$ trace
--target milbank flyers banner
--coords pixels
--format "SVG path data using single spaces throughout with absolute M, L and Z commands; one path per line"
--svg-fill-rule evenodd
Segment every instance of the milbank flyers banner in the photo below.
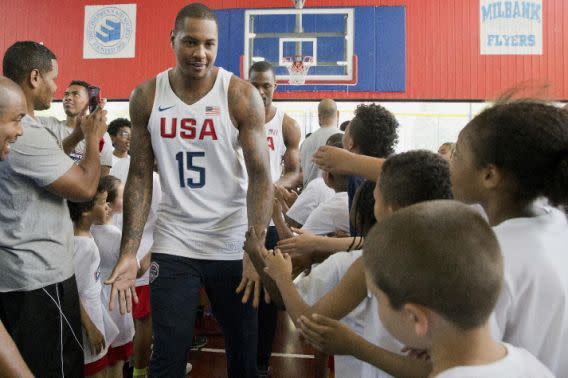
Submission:
M 485 55 L 541 55 L 543 43 L 542 31 L 543 17 L 542 0 L 480 0 L 480 54 Z

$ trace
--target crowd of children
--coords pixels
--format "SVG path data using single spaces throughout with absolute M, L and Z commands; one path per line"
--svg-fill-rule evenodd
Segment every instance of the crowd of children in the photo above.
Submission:
M 387 112 L 382 106 L 360 106 L 358 113 L 375 122 L 366 124 L 366 128 L 383 130 L 357 135 L 348 126 L 345 133 L 332 134 L 316 154 L 326 154 L 322 178 L 314 178 L 299 195 L 280 186 L 275 191 L 273 218 L 279 237 L 278 249 L 264 252 L 265 270 L 277 284 L 288 312 L 305 341 L 320 351 L 319 360 L 335 354 L 335 377 L 437 376 L 442 377 L 548 377 L 568 374 L 565 354 L 568 350 L 568 281 L 565 269 L 568 263 L 568 226 L 565 213 L 558 209 L 568 201 L 568 114 L 560 109 L 537 102 L 520 101 L 493 105 L 476 117 L 461 131 L 457 144 L 444 144 L 438 154 L 426 151 L 369 155 L 359 154 L 359 138 L 372 139 L 391 133 L 390 143 L 396 143 L 396 126 L 386 130 L 377 113 Z M 143 277 L 138 290 L 144 310 L 134 308 L 134 313 L 108 312 L 109 288 L 100 281 L 111 274 L 120 254 L 123 182 L 111 175 L 102 177 L 93 200 L 80 203 L 68 202 L 74 229 L 74 264 L 80 298 L 86 376 L 122 375 L 123 365 L 132 355 L 135 319 L 149 319 L 148 296 L 141 293 L 149 282 Z M 144 242 L 139 251 L 140 275 L 148 274 L 152 224 L 161 193 L 158 189 Z M 152 334 L 150 322 L 137 322 L 136 331 L 147 352 L 137 372 L 146 373 Z M 127 136 L 128 129 L 120 119 L 120 128 L 111 128 L 112 139 Z M 255 231 L 246 243 L 259 243 Z M 375 167 L 374 180 L 354 180 L 357 176 L 370 178 Z M 369 164 L 359 166 L 356 159 L 368 159 Z M 158 175 L 154 176 L 154 188 L 159 188 Z
M 324 353 L 353 356 L 336 360 L 336 376 L 384 377 L 388 376 L 491 377 L 543 377 L 568 375 L 568 281 L 567 266 L 568 224 L 563 207 L 568 201 L 568 113 L 557 107 L 539 102 L 510 100 L 489 107 L 478 115 L 461 131 L 457 143 L 442 145 L 439 156 L 425 151 L 414 151 L 371 159 L 340 148 L 321 147 L 314 159 L 321 168 L 336 175 L 357 175 L 370 178 L 375 167 L 374 216 L 379 224 L 371 227 L 375 218 L 362 216 L 358 202 L 370 184 L 362 184 L 351 209 L 352 224 L 360 223 L 346 252 L 336 253 L 331 237 L 304 233 L 279 241 L 282 248 L 265 252 L 266 270 L 279 286 L 288 313 L 305 340 Z M 280 194 L 274 215 L 282 220 L 281 208 L 292 208 Z M 348 125 L 345 138 L 354 137 Z M 330 256 L 317 266 L 320 256 Z M 354 245 L 363 249 L 352 251 Z

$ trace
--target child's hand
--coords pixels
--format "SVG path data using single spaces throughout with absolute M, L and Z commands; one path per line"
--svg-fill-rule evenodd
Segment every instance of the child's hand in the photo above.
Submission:
M 330 146 L 321 146 L 313 156 L 312 160 L 319 169 L 334 174 L 347 174 L 349 173 L 346 167 L 349 163 L 353 154 L 346 149 Z
M 349 328 L 339 321 L 318 314 L 314 314 L 309 318 L 305 316 L 301 316 L 298 321 L 300 332 L 304 339 L 315 348 L 327 354 L 346 355 L 353 355 L 353 351 L 357 346 L 357 340 L 358 336 Z
M 298 234 L 296 237 L 280 240 L 277 245 L 284 253 L 289 253 L 293 252 L 298 253 L 305 253 L 312 252 L 317 250 L 317 244 L 319 236 L 314 234 L 309 231 L 292 227 L 291 229 L 293 232 Z
M 276 199 L 281 200 L 283 199 L 285 194 L 286 190 L 283 186 L 274 184 L 274 195 Z
M 294 204 L 298 197 L 298 193 L 294 191 L 291 191 L 287 190 L 283 198 L 286 203 L 288 207 L 290 207 Z
M 244 251 L 248 254 L 251 252 L 255 253 L 257 252 L 261 254 L 261 255 L 265 253 L 265 247 L 266 229 L 259 234 L 257 232 L 254 227 L 250 227 L 246 234 L 246 237 L 244 245 Z
M 281 200 L 277 197 L 273 199 L 273 206 L 272 217 L 275 218 L 281 217 L 283 212 L 283 209 Z
M 305 271 L 308 275 L 314 262 L 312 257 L 313 253 L 309 252 L 310 253 L 297 253 L 293 252 L 289 254 L 291 258 L 292 262 L 293 269 L 292 273 L 293 277 L 297 276 L 301 273 Z
M 86 332 L 89 341 L 89 345 L 90 349 L 93 354 L 99 354 L 105 347 L 105 340 L 102 334 L 94 324 L 92 324 L 84 328 Z
M 277 282 L 285 280 L 291 280 L 292 270 L 292 262 L 290 256 L 287 254 L 283 254 L 277 249 L 272 253 L 268 253 L 264 258 L 266 266 L 265 269 L 266 272 L 273 280 Z
M 279 200 L 284 201 L 287 207 L 291 207 L 295 201 L 298 197 L 297 193 L 289 190 L 280 185 L 275 185 L 275 195 Z

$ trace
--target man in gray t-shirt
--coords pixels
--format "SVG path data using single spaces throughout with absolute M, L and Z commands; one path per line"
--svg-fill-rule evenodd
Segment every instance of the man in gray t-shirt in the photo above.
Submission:
M 45 188 L 64 175 L 73 166 L 73 160 L 64 154 L 54 137 L 35 119 L 26 114 L 22 121 L 24 133 L 13 145 L 11 153 L 6 161 L 0 163 L 0 224 L 10 226 L 0 228 L 0 292 L 34 290 L 67 279 L 73 275 L 73 265 L 68 262 L 73 253 L 73 228 L 69 217 L 65 199 Z M 22 274 L 22 268 L 26 271 L 32 274 Z
M 310 181 L 321 176 L 321 171 L 312 161 L 312 157 L 319 147 L 324 146 L 329 137 L 334 134 L 340 132 L 337 127 L 338 119 L 338 113 L 336 103 L 330 99 L 322 99 L 318 106 L 318 116 L 320 128 L 309 136 L 302 144 L 300 148 L 300 161 L 303 173 L 303 187 L 305 188 Z
M 78 126 L 81 117 L 87 109 L 89 101 L 88 91 L 89 83 L 77 80 L 72 80 L 64 93 L 63 102 L 63 106 L 66 116 L 66 120 L 60 121 L 53 117 L 38 117 L 38 119 L 47 129 L 53 133 L 64 148 L 64 151 L 77 163 L 84 158 L 86 148 L 84 138 Z M 101 176 L 107 175 L 112 167 L 112 156 L 113 150 L 112 141 L 108 133 L 104 133 L 103 142 L 99 144 L 100 151 Z
M 18 84 L 26 97 L 27 115 L 22 119 L 23 133 L 12 145 L 10 153 L 0 164 L 0 319 L 13 339 L 33 374 L 37 376 L 83 376 L 83 359 L 79 299 L 73 271 L 73 230 L 65 200 L 86 201 L 93 197 L 100 177 L 99 140 L 106 130 L 106 112 L 100 109 L 87 117 L 80 126 L 86 142 L 85 158 L 77 165 L 65 154 L 56 138 L 34 118 L 34 110 L 44 110 L 49 108 L 57 86 L 58 67 L 55 55 L 43 45 L 35 42 L 17 42 L 7 49 L 3 59 L 4 74 Z M 63 345 L 63 350 L 55 346 Z

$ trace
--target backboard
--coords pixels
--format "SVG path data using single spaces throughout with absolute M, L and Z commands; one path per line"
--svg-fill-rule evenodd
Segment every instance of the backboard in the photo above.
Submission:
M 245 11 L 244 38 L 244 54 L 241 59 L 241 68 L 242 76 L 247 79 L 250 66 L 256 61 L 265 60 L 271 63 L 275 67 L 277 83 L 289 85 L 290 77 L 285 61 L 291 57 L 311 57 L 312 65 L 309 69 L 306 77 L 305 84 L 334 85 L 348 85 L 357 83 L 357 58 L 354 54 L 354 8 L 304 8 L 302 9 L 258 9 Z

